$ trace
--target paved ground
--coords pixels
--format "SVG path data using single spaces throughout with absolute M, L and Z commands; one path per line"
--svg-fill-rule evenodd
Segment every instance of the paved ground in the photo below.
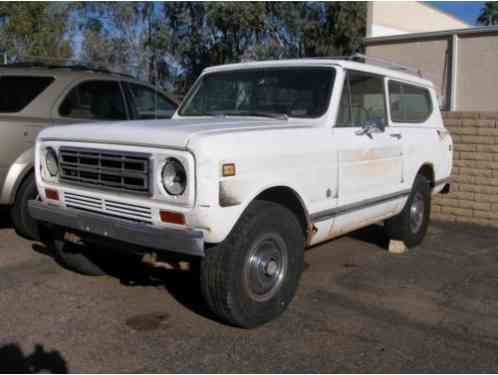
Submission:
M 95 278 L 79 276 L 58 266 L 42 246 L 18 238 L 5 220 L 0 220 L 0 373 L 12 371 L 37 372 L 255 372 L 463 372 L 498 371 L 498 232 L 492 229 L 452 224 L 433 224 L 424 245 L 404 255 L 389 255 L 385 249 L 386 244 L 380 227 L 372 227 L 307 251 L 305 259 L 307 265 L 297 297 L 283 317 L 257 330 L 247 331 L 224 326 L 209 317 L 202 304 L 197 285 L 188 272 L 125 272 L 126 276 Z

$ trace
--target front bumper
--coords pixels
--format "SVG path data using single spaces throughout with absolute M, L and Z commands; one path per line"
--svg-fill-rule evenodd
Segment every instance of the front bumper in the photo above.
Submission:
M 204 256 L 204 241 L 202 232 L 193 230 L 182 230 L 167 228 L 159 228 L 146 224 L 130 222 L 125 220 L 104 215 L 68 208 L 55 206 L 32 200 L 28 203 L 30 215 L 36 220 L 79 231 L 143 247 L 154 249 L 158 251 L 179 253 L 197 256 Z

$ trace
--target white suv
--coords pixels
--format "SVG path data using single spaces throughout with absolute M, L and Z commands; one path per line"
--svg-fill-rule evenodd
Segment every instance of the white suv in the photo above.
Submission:
M 51 226 L 57 254 L 65 264 L 81 272 L 98 273 L 96 245 L 110 242 L 123 252 L 130 251 L 154 260 L 173 257 L 199 261 L 202 291 L 208 306 L 226 322 L 243 327 L 254 327 L 273 319 L 284 311 L 294 296 L 303 267 L 304 248 L 383 220 L 388 235 L 412 247 L 423 241 L 429 223 L 431 194 L 448 191 L 452 159 L 452 139 L 443 124 L 433 83 L 414 75 L 348 60 L 301 59 L 297 60 L 234 64 L 205 69 L 172 120 L 127 122 L 117 125 L 79 125 L 44 130 L 38 138 L 36 154 L 37 183 L 42 200 L 30 202 L 31 215 Z

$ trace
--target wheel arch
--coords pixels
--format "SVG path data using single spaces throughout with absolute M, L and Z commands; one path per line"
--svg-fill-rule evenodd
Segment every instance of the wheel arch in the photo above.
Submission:
M 435 187 L 435 176 L 434 165 L 431 163 L 427 162 L 422 165 L 418 170 L 416 175 L 421 175 L 423 176 L 429 181 L 431 189 Z
M 14 204 L 17 192 L 22 183 L 31 172 L 33 172 L 34 166 L 34 146 L 21 154 L 10 167 L 3 184 L 0 199 L 0 204 L 9 205 Z
M 310 215 L 302 198 L 295 190 L 287 186 L 274 186 L 265 189 L 254 197 L 251 202 L 258 200 L 270 201 L 281 205 L 285 207 L 295 214 L 303 231 L 305 238 L 308 238 L 312 230 L 313 225 L 310 219 Z

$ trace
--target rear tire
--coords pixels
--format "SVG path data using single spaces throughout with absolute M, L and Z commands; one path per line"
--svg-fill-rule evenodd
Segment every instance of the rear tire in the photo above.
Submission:
M 52 244 L 56 261 L 64 267 L 77 273 L 88 276 L 102 276 L 107 274 L 95 261 L 96 256 L 89 251 L 85 246 L 75 245 L 64 240 L 64 231 L 58 230 L 54 232 L 54 237 L 52 240 Z
M 295 295 L 304 264 L 304 235 L 303 230 L 294 214 L 283 206 L 268 201 L 255 201 L 247 209 L 225 241 L 207 250 L 200 266 L 202 293 L 210 309 L 221 319 L 229 324 L 245 328 L 257 327 L 279 316 L 287 307 Z
M 15 202 L 10 211 L 11 220 L 16 231 L 21 236 L 31 240 L 40 240 L 40 234 L 39 223 L 31 217 L 28 207 L 28 202 L 37 198 L 38 194 L 34 174 L 30 173 L 22 183 L 16 194 Z
M 401 213 L 396 216 L 385 221 L 384 226 L 388 237 L 392 239 L 403 241 L 407 247 L 414 247 L 420 244 L 426 235 L 430 219 L 431 203 L 431 193 L 429 181 L 423 175 L 417 175 L 410 195 Z

